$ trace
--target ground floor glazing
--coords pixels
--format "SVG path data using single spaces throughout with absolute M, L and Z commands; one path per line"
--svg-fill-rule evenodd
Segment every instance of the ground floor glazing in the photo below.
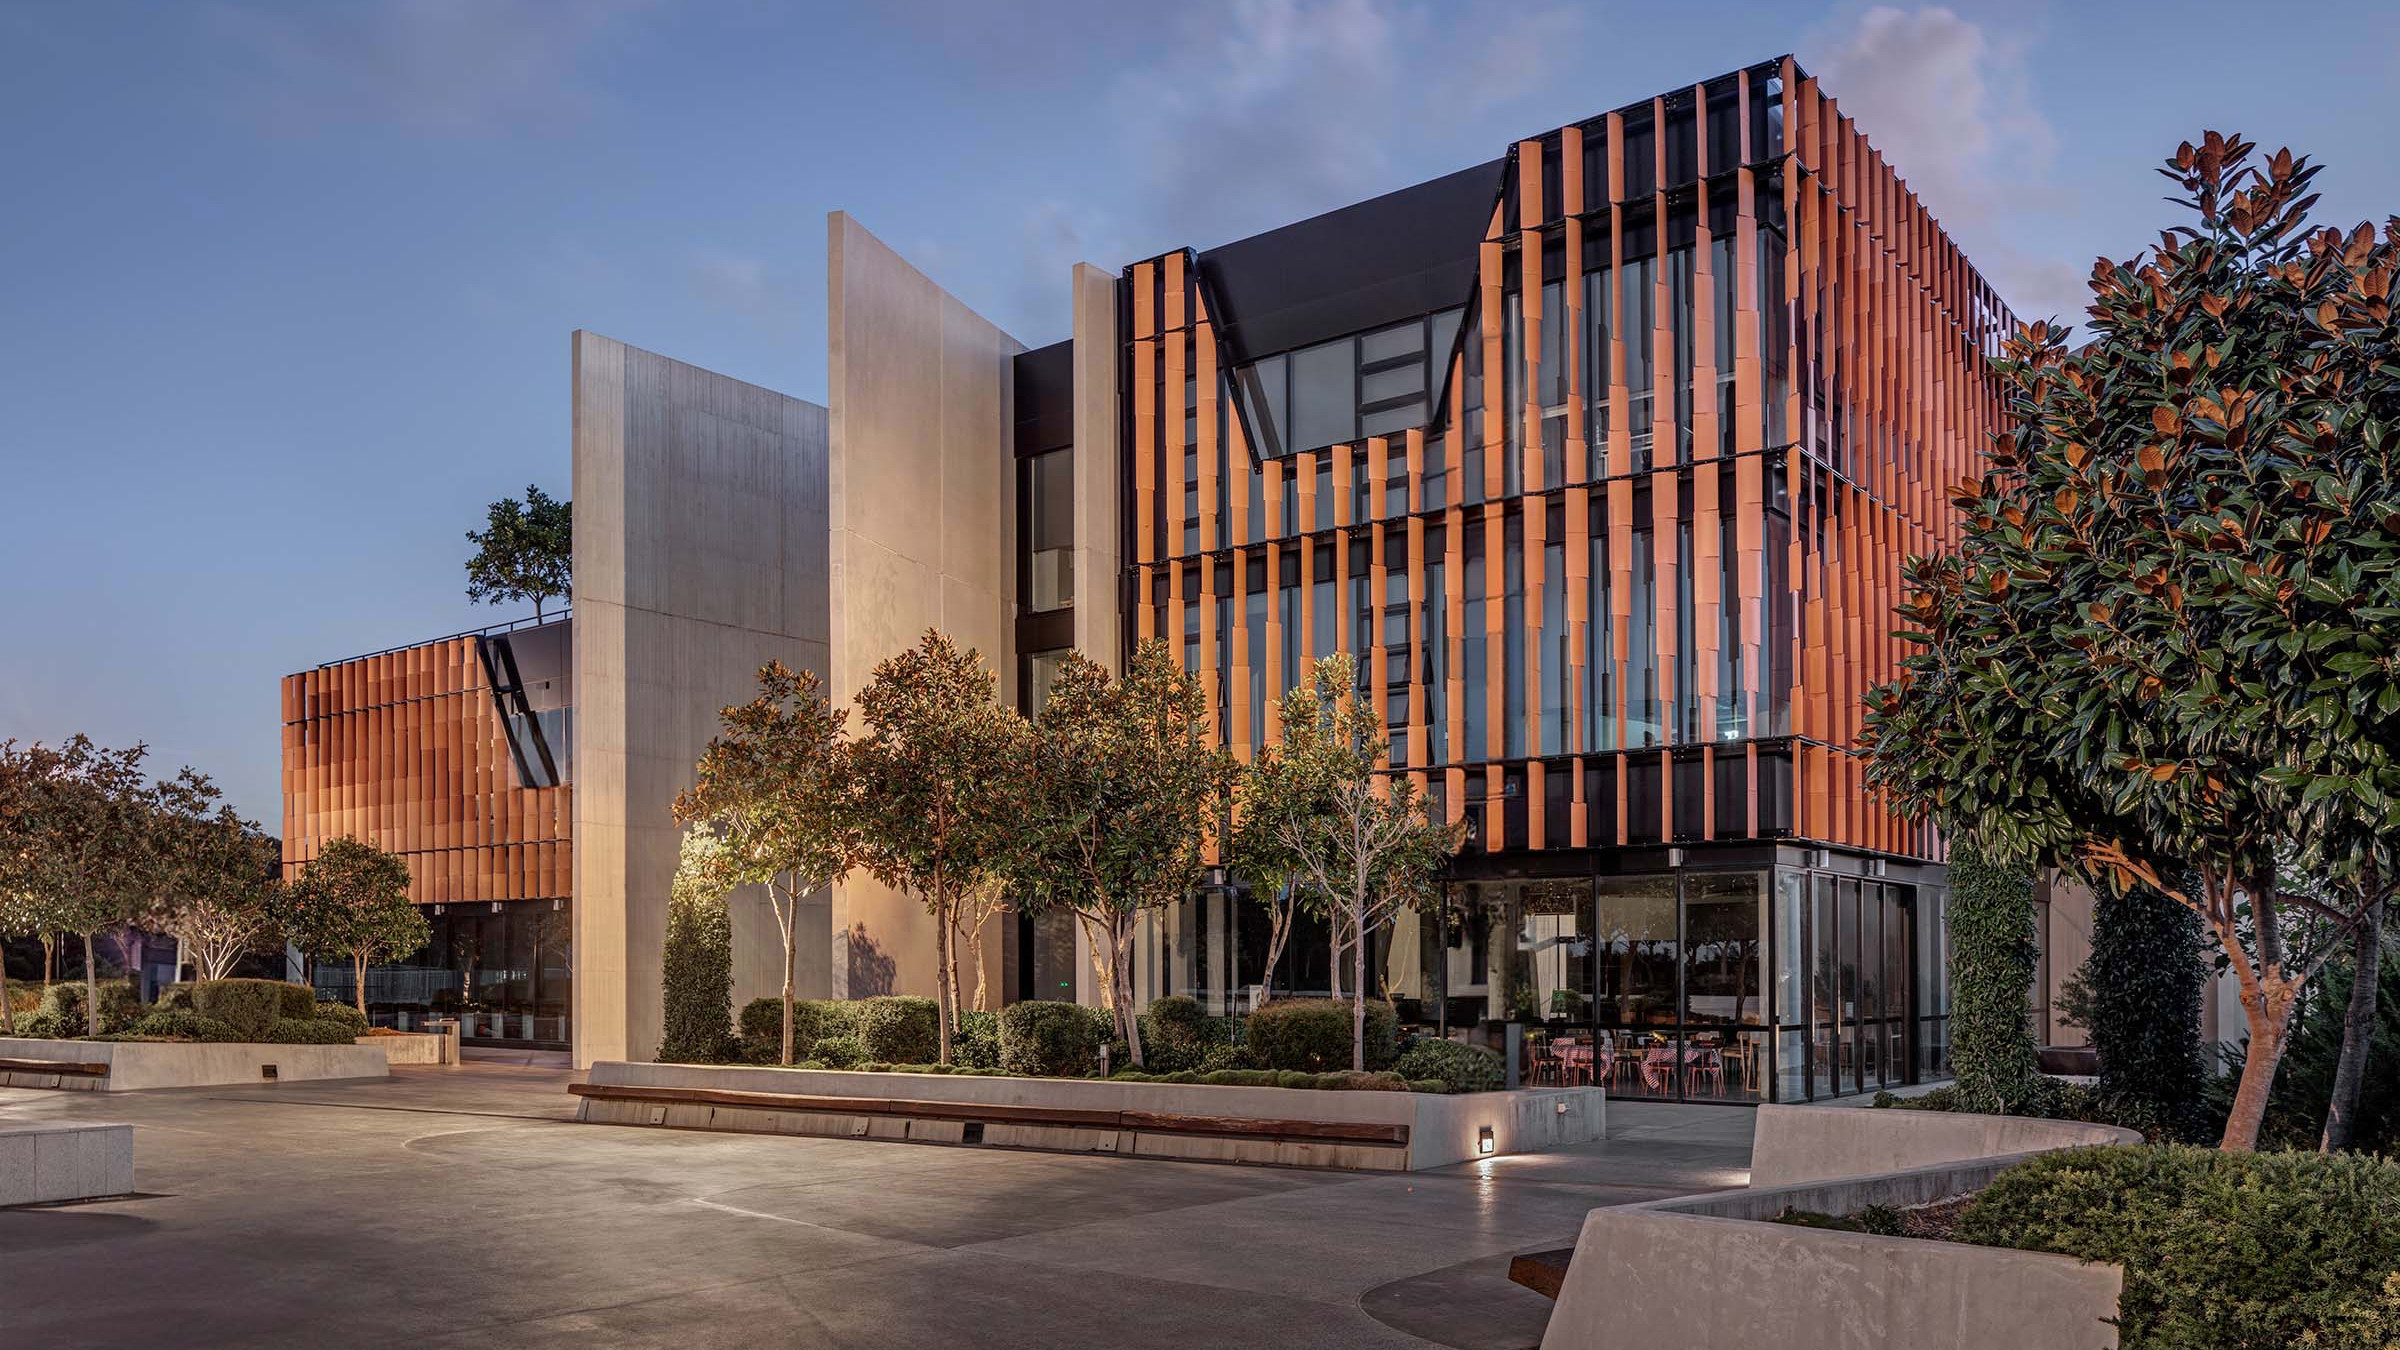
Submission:
M 370 967 L 367 973 L 367 1007 L 372 1024 L 416 1031 L 435 1019 L 456 1019 L 466 1043 L 556 1049 L 570 1047 L 573 979 L 571 907 L 562 899 L 421 906 L 431 931 L 426 945 L 402 961 Z M 355 978 L 347 963 L 319 962 L 311 973 L 320 998 L 353 1002 Z
M 1523 1080 L 1597 1084 L 1622 1097 L 1717 1102 L 1811 1101 L 1948 1077 L 1947 889 L 1942 869 L 1795 847 L 1758 851 L 1657 850 L 1657 857 L 1585 857 L 1570 875 L 1497 875 L 1515 860 L 1485 859 L 1446 886 L 1444 902 L 1432 912 L 1405 915 L 1377 941 L 1368 966 L 1371 992 L 1390 996 L 1412 1030 L 1517 1050 Z M 1154 990 L 1192 995 L 1219 1015 L 1239 1018 L 1267 991 L 1270 909 L 1231 881 L 1169 910 L 1147 955 Z M 1274 995 L 1325 996 L 1338 987 L 1324 924 L 1302 916 L 1275 962 Z

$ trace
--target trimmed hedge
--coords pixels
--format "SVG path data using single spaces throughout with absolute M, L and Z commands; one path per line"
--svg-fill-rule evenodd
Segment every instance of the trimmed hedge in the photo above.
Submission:
M 1106 1011 L 1068 1002 L 1032 1000 L 1011 1004 L 999 1013 L 999 1066 L 1005 1073 L 1022 1076 L 1079 1077 L 1096 1072 L 1101 1046 L 1110 1039 L 1110 1022 Z
M 1409 1080 L 1438 1080 L 1448 1092 L 1463 1093 L 1501 1090 L 1505 1086 L 1506 1070 L 1504 1056 L 1487 1048 L 1438 1038 L 1422 1037 L 1414 1039 L 1393 1065 L 1393 1071 Z
M 262 979 L 228 979 L 196 982 L 193 987 L 193 1007 L 198 1014 L 231 1024 L 249 1040 L 272 1040 L 267 1033 L 280 1020 L 314 1021 L 318 1004 L 313 989 L 306 985 Z
M 854 1034 L 820 1037 L 812 1047 L 810 1060 L 823 1067 L 838 1069 L 854 1068 L 870 1059 L 862 1039 Z
M 1347 1000 L 1315 999 L 1283 999 L 1269 1002 L 1256 1010 L 1246 1024 L 1245 1039 L 1252 1056 L 1262 1067 L 1314 1073 L 1351 1067 L 1354 1005 Z M 1370 999 L 1366 1006 L 1366 1038 L 1364 1062 L 1369 1072 L 1390 1068 L 1398 1056 L 1398 1027 L 1396 1014 L 1388 1003 Z
M 871 1059 L 897 1063 L 925 1063 L 937 1060 L 940 1040 L 939 1006 L 934 999 L 914 996 L 884 995 L 867 998 L 858 1004 L 856 1030 Z
M 794 1062 L 812 1057 L 812 1047 L 823 1037 L 855 1034 L 859 1004 L 843 1000 L 796 999 L 794 1003 Z M 744 1005 L 740 1013 L 741 1057 L 745 1062 L 775 1064 L 780 1054 L 782 1004 L 779 996 L 755 998 Z
M 209 1043 L 227 1043 L 243 1041 L 243 1035 L 228 1023 L 187 1011 L 168 1009 L 153 1012 L 134 1023 L 125 1034 L 146 1039 L 165 1039 Z
M 2175 1141 L 2167 1119 L 2139 1099 L 2111 1094 L 2101 1087 L 2041 1076 L 2007 1114 L 2022 1117 L 2110 1125 L 2135 1130 L 2154 1143 Z M 1987 1114 L 1966 1106 L 1955 1085 L 1944 1085 L 1905 1099 L 1890 1092 L 1878 1092 L 1869 1105 L 1882 1108 Z
M 56 1029 L 47 1034 L 53 1037 L 82 1037 L 87 1031 L 84 982 L 79 979 L 54 982 L 43 992 L 36 1018 L 46 1017 Z M 100 1031 L 104 1034 L 124 1031 L 150 1011 L 140 1000 L 138 991 L 129 981 L 100 981 L 97 986 L 100 1012 Z
M 1223 1020 L 1209 1016 L 1202 1005 L 1190 996 L 1174 995 L 1155 999 L 1138 1018 L 1144 1044 L 1145 1069 L 1155 1074 L 1202 1070 L 1210 1056 L 1230 1043 L 1230 1026 Z M 1130 1064 L 1129 1050 L 1116 1041 L 1111 1064 Z
M 349 1026 L 336 1021 L 307 1018 L 284 1018 L 273 1022 L 261 1037 L 243 1037 L 276 1044 L 325 1045 L 348 1045 L 354 1043 L 356 1035 Z
M 179 981 L 164 985 L 153 1005 L 153 1010 L 190 1012 L 195 1011 L 193 1000 L 194 981 Z
M 1111 1074 L 1108 1081 L 1226 1086 L 1275 1087 L 1295 1089 L 1351 1091 L 1441 1091 L 1440 1085 L 1421 1086 L 1392 1073 L 1341 1071 L 1317 1074 L 1270 1070 L 1229 1070 L 1207 1073 L 1188 1071 L 1161 1073 L 1127 1070 Z
M 966 1011 L 959 1014 L 960 1023 L 954 1036 L 953 1059 L 955 1067 L 997 1070 L 999 1065 L 998 1014 L 988 1011 Z
M 350 1029 L 353 1037 L 367 1034 L 370 1024 L 367 1017 L 350 1004 L 324 1001 L 319 1001 L 314 1008 L 312 1016 L 317 1021 L 338 1023 Z
M 2389 1345 L 2389 1277 L 2400 1268 L 2400 1163 L 2355 1154 L 2229 1153 L 2189 1146 L 2116 1146 L 2049 1153 L 2006 1170 L 1962 1213 L 1953 1238 L 1982 1245 L 2046 1251 L 2121 1265 L 2125 1280 L 2119 1311 L 2123 1350 L 2249 1350 L 2253 1347 Z M 2363 1340 L 2354 1335 L 2362 1327 L 2379 1328 Z
M 662 1032 L 657 1057 L 660 1062 L 717 1063 L 733 1056 L 737 1050 L 733 1030 L 732 989 L 732 928 L 723 895 L 694 894 L 681 872 L 670 896 L 661 960 Z M 779 1056 L 781 1039 L 779 997 L 774 1035 Z M 799 1020 L 795 1009 L 795 1042 Z M 802 1048 L 795 1044 L 795 1059 Z
M 1958 1095 L 1978 1111 L 2015 1115 L 2041 1091 L 2038 1052 L 2028 1027 L 2028 993 L 2038 968 L 2031 873 L 1990 858 L 1970 836 L 1955 840 L 1949 865 L 1953 986 L 1952 1057 Z
M 2198 1143 L 2217 1131 L 2204 1106 L 2209 1079 L 2202 1046 L 2202 996 L 2210 974 L 2208 956 L 2214 945 L 2198 913 L 2148 887 L 2135 887 L 2120 895 L 2101 898 L 2094 911 L 2091 951 L 2083 967 L 2072 975 L 2061 1001 L 2065 1011 L 2088 1031 L 2099 1062 L 2099 1088 L 2128 1114 L 2159 1120 L 2179 1139 Z

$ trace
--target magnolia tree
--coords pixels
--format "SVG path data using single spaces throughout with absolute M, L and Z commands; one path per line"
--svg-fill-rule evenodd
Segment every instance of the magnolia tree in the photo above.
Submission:
M 424 946 L 430 935 L 430 925 L 409 898 L 410 875 L 403 859 L 348 835 L 330 841 L 302 867 L 295 882 L 282 893 L 281 925 L 293 943 L 311 955 L 340 954 L 349 960 L 354 976 L 354 1003 L 362 1018 L 367 1013 L 366 976 L 369 965 L 403 956 Z
M 275 931 L 275 915 L 281 892 L 279 842 L 220 800 L 222 794 L 206 776 L 186 768 L 174 779 L 158 784 L 156 899 L 150 921 L 179 940 L 199 979 L 225 979 L 243 955 L 261 948 Z
M 100 1034 L 94 936 L 145 911 L 156 839 L 154 795 L 141 772 L 146 746 L 111 751 L 78 734 L 57 747 L 0 742 L 0 888 L 19 894 L 18 913 L 40 930 L 78 934 L 84 947 L 87 1034 Z
M 2212 133 L 2167 164 L 2198 223 L 2168 231 L 2148 256 L 2094 267 L 2089 344 L 2070 350 L 2064 329 L 2037 323 L 2011 339 L 1998 369 L 2011 418 L 1979 476 L 1953 490 L 1962 521 L 1955 551 L 1908 562 L 1907 636 L 1918 644 L 1895 682 L 1869 694 L 1870 781 L 2014 861 L 2068 865 L 2112 892 L 2142 884 L 2195 910 L 2212 930 L 2239 985 L 2250 1045 L 2222 1146 L 2253 1148 L 2297 1000 L 2335 944 L 2296 951 L 2298 931 L 2321 922 L 2360 934 L 2391 889 L 2400 816 L 2400 378 L 2389 299 L 2397 258 L 2395 230 L 2311 233 L 2304 225 L 2315 168 L 2285 151 L 2258 165 L 2248 143 Z M 2292 889 L 2293 869 L 2328 884 Z
M 792 672 L 776 660 L 759 669 L 760 695 L 750 703 L 723 708 L 720 732 L 698 761 L 694 786 L 679 796 L 672 809 L 680 824 L 702 824 L 722 840 L 724 857 L 711 884 L 760 884 L 767 890 L 779 930 L 783 957 L 781 1063 L 793 1060 L 796 946 L 801 901 L 840 880 L 858 861 L 857 796 L 853 786 L 852 755 L 842 736 L 847 713 L 831 706 L 814 671 Z
M 1353 1069 L 1364 1069 L 1368 959 L 1373 937 L 1405 911 L 1436 902 L 1440 870 L 1464 842 L 1464 824 L 1435 820 L 1428 800 L 1407 778 L 1377 771 L 1387 752 L 1380 712 L 1356 691 L 1353 658 L 1339 654 L 1312 663 L 1304 679 L 1280 701 L 1282 739 L 1251 764 L 1243 785 L 1243 809 L 1266 822 L 1304 890 L 1325 905 L 1337 952 L 1346 948 L 1352 956 Z
M 1029 733 L 1022 717 L 996 702 L 994 678 L 974 649 L 961 649 L 937 631 L 928 630 L 915 647 L 882 661 L 854 700 L 866 734 L 851 746 L 862 862 L 876 879 L 917 899 L 936 922 L 938 950 L 939 1061 L 949 1064 L 958 1018 L 959 952 L 971 909 L 998 883 L 1017 844 L 1024 816 L 1016 803 L 1027 767 Z
M 1069 653 L 1056 673 L 1037 727 L 1020 817 L 1024 837 L 1009 876 L 1022 907 L 1067 909 L 1077 915 L 1099 952 L 1115 1018 L 1135 1068 L 1146 1062 L 1132 985 L 1134 937 L 1140 916 L 1187 896 L 1204 879 L 1209 845 L 1235 779 L 1233 760 L 1217 745 L 1201 681 L 1179 667 L 1166 644 L 1153 639 L 1136 649 L 1121 680 L 1079 653 Z

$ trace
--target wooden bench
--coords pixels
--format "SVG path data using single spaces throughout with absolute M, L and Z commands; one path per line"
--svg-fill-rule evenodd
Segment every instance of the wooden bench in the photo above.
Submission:
M 1341 1122 L 1214 1116 L 1127 1110 L 1061 1108 L 888 1098 L 856 1098 L 734 1090 L 570 1083 L 570 1094 L 591 1100 L 664 1105 L 695 1105 L 822 1114 L 893 1117 L 1139 1132 L 1145 1133 L 1406 1148 L 1411 1128 L 1405 1123 Z
M 1511 1281 L 1555 1301 L 1559 1297 L 1574 1251 L 1573 1246 L 1516 1256 L 1510 1263 L 1508 1276 Z
M 0 1073 L 27 1073 L 83 1077 L 108 1077 L 111 1066 L 105 1062 L 82 1062 L 6 1057 L 0 1057 Z

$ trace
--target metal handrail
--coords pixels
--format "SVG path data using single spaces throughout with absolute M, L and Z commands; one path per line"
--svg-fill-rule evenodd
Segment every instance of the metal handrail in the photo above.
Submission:
M 520 628 L 544 626 L 571 618 L 571 605 L 562 607 L 558 612 L 537 617 L 530 616 L 449 634 L 439 637 L 394 646 L 358 655 L 320 662 L 316 668 L 321 670 L 348 663 L 415 649 L 420 647 L 462 638 L 488 636 L 507 633 Z

